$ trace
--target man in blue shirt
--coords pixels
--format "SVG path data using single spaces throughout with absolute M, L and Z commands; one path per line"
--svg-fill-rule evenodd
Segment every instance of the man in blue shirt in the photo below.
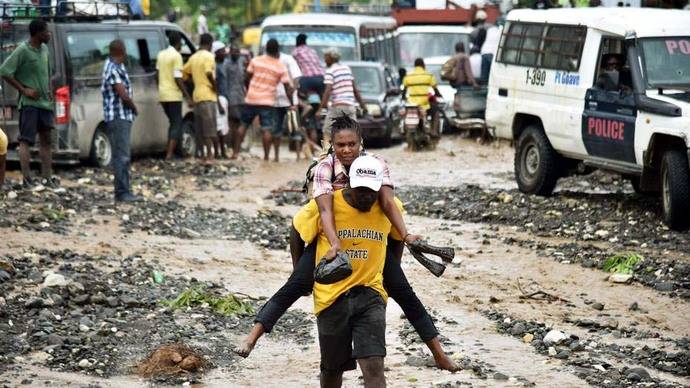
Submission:
M 112 146 L 113 153 L 111 165 L 114 171 L 115 202 L 135 202 L 140 199 L 131 193 L 129 169 L 130 169 L 131 151 L 130 137 L 133 120 L 138 113 L 137 108 L 132 99 L 132 91 L 130 81 L 124 63 L 126 56 L 126 48 L 122 40 L 113 40 L 109 46 L 109 57 L 104 66 L 102 78 L 101 90 L 103 97 L 104 120 Z

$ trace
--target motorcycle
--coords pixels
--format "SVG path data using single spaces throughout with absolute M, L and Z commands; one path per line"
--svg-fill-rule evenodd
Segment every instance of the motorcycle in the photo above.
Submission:
M 434 114 L 437 112 L 443 112 L 443 108 L 445 104 L 442 98 L 434 95 L 430 95 L 429 100 L 432 109 L 426 110 L 426 114 L 422 115 L 423 109 L 418 105 L 405 101 L 401 114 L 402 119 L 403 131 L 405 135 L 409 150 L 414 151 L 435 149 L 440 137 L 440 131 L 438 127 L 440 123 L 434 123 Z M 435 129 L 434 124 L 437 124 Z

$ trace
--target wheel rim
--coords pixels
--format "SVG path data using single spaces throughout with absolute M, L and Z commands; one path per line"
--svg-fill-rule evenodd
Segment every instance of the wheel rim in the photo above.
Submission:
M 183 134 L 182 139 L 182 145 L 181 143 L 183 155 L 186 156 L 191 156 L 194 154 L 195 148 L 195 142 L 194 138 L 190 133 L 185 131 Z
M 537 146 L 532 143 L 527 148 L 525 152 L 524 160 L 523 164 L 524 170 L 527 176 L 531 179 L 536 175 L 539 168 L 540 160 L 540 154 Z
M 671 200 L 669 176 L 668 169 L 663 169 L 662 180 L 662 195 L 663 209 L 665 214 L 670 214 L 670 204 Z
M 112 151 L 110 143 L 108 138 L 104 134 L 99 132 L 94 140 L 94 146 L 97 163 L 101 166 L 105 166 L 109 165 L 112 157 Z

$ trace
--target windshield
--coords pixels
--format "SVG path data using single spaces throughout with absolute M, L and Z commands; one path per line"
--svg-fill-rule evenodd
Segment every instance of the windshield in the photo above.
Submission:
M 642 39 L 641 42 L 643 60 L 648 87 L 667 86 L 690 86 L 690 37 L 669 37 L 665 38 Z
M 441 78 L 440 74 L 442 66 L 443 65 L 437 64 L 432 64 L 430 65 L 426 65 L 426 70 L 432 74 L 435 78 L 438 84 L 442 85 L 447 84 L 449 82 L 442 79 Z
M 311 48 L 315 49 L 322 60 L 324 52 L 330 48 L 335 48 L 340 52 L 342 61 L 347 61 L 358 60 L 355 56 L 356 51 L 355 46 L 355 36 L 354 29 L 333 31 L 333 30 L 326 31 L 310 30 L 300 28 L 292 30 L 264 30 L 261 37 L 261 47 L 264 47 L 269 39 L 276 39 L 280 45 L 281 51 L 286 54 L 291 54 L 295 46 L 295 41 L 298 34 L 303 33 L 307 35 L 307 43 Z
M 420 32 L 418 33 L 403 33 L 399 35 L 400 58 L 404 67 L 412 67 L 415 59 L 419 57 L 424 58 L 439 56 L 451 56 L 455 54 L 454 48 L 456 43 L 463 42 L 466 48 L 469 46 L 469 38 L 468 34 L 452 33 L 432 33 Z
M 382 82 L 378 68 L 374 67 L 358 67 L 352 66 L 351 68 L 357 87 L 362 94 L 379 94 L 384 92 Z

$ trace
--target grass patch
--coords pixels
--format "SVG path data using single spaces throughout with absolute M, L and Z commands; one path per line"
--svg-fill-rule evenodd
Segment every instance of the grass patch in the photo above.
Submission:
M 254 310 L 251 304 L 238 299 L 235 295 L 231 294 L 221 297 L 213 296 L 206 292 L 206 288 L 203 285 L 189 288 L 177 296 L 177 299 L 161 301 L 162 304 L 173 309 L 200 307 L 207 304 L 215 313 L 225 316 L 254 314 Z
M 633 253 L 620 253 L 606 260 L 603 267 L 604 271 L 609 272 L 623 274 L 632 274 L 637 264 L 644 260 L 641 255 Z

